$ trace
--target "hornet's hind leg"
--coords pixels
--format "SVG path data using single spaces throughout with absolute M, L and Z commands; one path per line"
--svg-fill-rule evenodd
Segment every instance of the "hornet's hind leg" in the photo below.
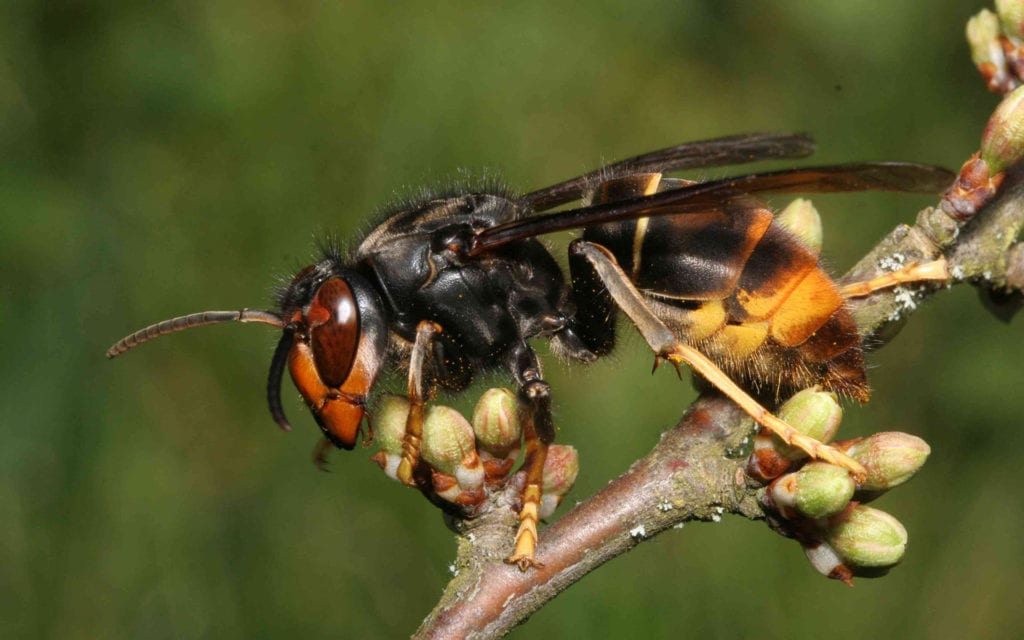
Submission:
M 950 279 L 947 263 L 943 256 L 936 260 L 923 263 L 913 263 L 891 272 L 883 274 L 865 281 L 857 282 L 843 286 L 840 290 L 840 294 L 845 298 L 866 296 L 875 291 L 910 283 L 926 281 L 946 281 Z
M 863 479 L 865 471 L 861 464 L 839 451 L 799 432 L 784 421 L 776 417 L 741 388 L 712 361 L 695 348 L 680 342 L 662 321 L 650 310 L 641 294 L 618 265 L 613 256 L 603 246 L 576 239 L 570 246 L 571 254 L 584 257 L 591 265 L 620 309 L 631 319 L 654 352 L 658 361 L 667 360 L 678 368 L 681 363 L 686 363 L 715 386 L 746 412 L 758 423 L 777 435 L 786 443 L 799 447 L 812 457 L 846 468 L 858 479 Z

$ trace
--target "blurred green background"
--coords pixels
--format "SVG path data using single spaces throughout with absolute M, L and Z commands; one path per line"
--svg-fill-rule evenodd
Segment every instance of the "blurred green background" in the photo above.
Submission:
M 288 384 L 285 394 L 297 433 L 282 434 L 268 418 L 262 390 L 275 334 L 265 328 L 216 326 L 160 341 L 111 364 L 101 357 L 108 344 L 141 325 L 187 311 L 265 305 L 275 279 L 308 262 L 317 235 L 359 236 L 374 208 L 404 189 L 466 169 L 494 168 L 521 190 L 557 181 L 611 160 L 691 139 L 760 130 L 813 132 L 820 144 L 818 162 L 902 158 L 957 167 L 972 151 L 995 100 L 974 73 L 961 33 L 981 0 L 911 2 L 519 2 L 496 5 L 354 2 L 6 2 L 0 12 L 0 246 L 3 284 L 3 439 L 0 448 L 0 628 L 4 637 L 117 638 L 401 637 L 410 634 L 438 598 L 455 546 L 437 511 L 418 495 L 386 479 L 361 451 L 334 456 L 333 474 L 318 473 L 308 459 L 317 431 Z M 871 356 L 874 402 L 848 413 L 844 436 L 897 428 L 926 437 L 935 453 L 917 480 L 877 503 L 906 523 L 912 537 L 906 561 L 886 578 L 845 587 L 815 574 L 795 544 L 736 517 L 665 534 L 589 576 L 533 617 L 514 637 L 925 637 L 1019 637 L 1024 634 L 1019 585 L 1024 569 L 1024 507 L 1013 489 L 1023 466 L 1021 319 L 1006 327 L 981 310 L 973 291 L 963 287 L 935 298 L 890 347 Z M 584 499 L 646 452 L 693 395 L 667 371 L 649 376 L 650 356 L 631 334 L 615 356 L 585 370 L 549 363 L 562 441 L 579 447 L 583 467 L 573 498 Z M 929 197 L 860 195 L 816 199 L 826 218 L 826 255 L 839 272 L 899 221 L 909 221 Z

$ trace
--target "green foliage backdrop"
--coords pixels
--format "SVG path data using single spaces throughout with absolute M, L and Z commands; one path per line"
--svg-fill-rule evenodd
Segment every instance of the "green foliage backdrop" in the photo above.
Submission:
M 362 451 L 334 456 L 333 474 L 318 473 L 309 461 L 316 428 L 286 387 L 296 433 L 283 434 L 270 422 L 261 396 L 275 333 L 262 327 L 216 326 L 156 343 L 111 364 L 101 358 L 110 342 L 140 325 L 188 311 L 263 305 L 276 278 L 307 262 L 318 233 L 359 234 L 375 207 L 406 188 L 451 175 L 458 168 L 492 168 L 520 189 L 544 185 L 613 159 L 686 140 L 754 130 L 809 131 L 820 140 L 819 162 L 898 158 L 957 166 L 971 153 L 993 104 L 971 67 L 961 32 L 981 0 L 910 2 L 523 2 L 495 4 L 339 2 L 9 2 L 0 11 L 0 245 L 3 428 L 0 456 L 0 625 L 6 637 L 115 638 L 397 637 L 410 634 L 441 592 L 455 547 L 437 512 L 419 495 L 385 479 Z M 608 565 L 557 599 L 514 635 L 521 637 L 803 637 L 1021 637 L 1020 601 L 1022 502 L 1010 489 L 1019 485 L 1024 347 L 1020 320 L 1007 328 L 982 311 L 973 292 L 964 287 L 930 302 L 890 347 L 872 356 L 875 402 L 849 412 L 844 435 L 896 428 L 923 436 L 934 446 L 933 458 L 914 482 L 878 504 L 902 518 L 912 535 L 907 559 L 889 577 L 848 588 L 815 575 L 794 544 L 738 518 L 671 532 Z M 574 497 L 587 497 L 648 450 L 693 395 L 667 371 L 649 376 L 650 355 L 629 335 L 617 355 L 584 371 L 550 363 L 561 440 L 579 447 L 583 467 Z M 907 221 L 929 198 L 862 196 L 821 199 L 829 261 L 839 272 L 899 221 Z

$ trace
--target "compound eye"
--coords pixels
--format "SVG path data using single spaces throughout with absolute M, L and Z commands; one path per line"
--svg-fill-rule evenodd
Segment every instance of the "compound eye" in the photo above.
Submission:
M 342 278 L 333 278 L 324 282 L 317 291 L 306 313 L 306 320 L 316 370 L 325 385 L 332 388 L 340 388 L 348 377 L 354 363 L 360 335 L 359 314 L 355 297 L 349 285 Z

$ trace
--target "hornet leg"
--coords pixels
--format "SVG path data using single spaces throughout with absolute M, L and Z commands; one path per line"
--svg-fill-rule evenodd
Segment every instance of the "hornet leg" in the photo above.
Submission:
M 913 263 L 896 270 L 865 281 L 853 283 L 841 287 L 840 293 L 845 298 L 866 296 L 875 291 L 909 283 L 925 281 L 948 281 L 950 277 L 945 258 L 941 257 L 937 260 L 924 263 Z
M 441 330 L 440 326 L 430 321 L 421 321 L 418 325 L 410 359 L 408 383 L 408 395 L 410 403 L 410 410 L 407 418 L 402 449 L 402 456 L 396 474 L 400 482 L 408 486 L 417 486 L 415 475 L 420 459 L 419 454 L 423 431 L 424 405 L 433 392 L 433 385 L 425 381 L 424 372 L 427 354 L 431 352 L 434 339 Z
M 592 265 L 618 306 L 633 322 L 656 355 L 656 363 L 666 359 L 678 369 L 681 363 L 687 364 L 732 400 L 758 423 L 777 435 L 786 443 L 799 447 L 813 457 L 847 469 L 858 479 L 862 479 L 866 472 L 861 464 L 835 449 L 801 433 L 766 409 L 741 388 L 712 361 L 696 349 L 678 341 L 674 335 L 647 305 L 641 293 L 636 289 L 608 251 L 599 245 L 576 239 L 570 247 L 570 252 L 584 256 Z
M 526 473 L 526 482 L 522 497 L 522 504 L 519 514 L 519 526 L 516 536 L 513 554 L 506 559 L 507 563 L 517 565 L 523 572 L 532 567 L 544 566 L 535 558 L 538 536 L 537 527 L 539 518 L 538 512 L 543 490 L 543 471 L 549 444 L 554 440 L 555 432 L 550 409 L 550 386 L 542 379 L 539 363 L 533 351 L 525 342 L 521 342 L 513 351 L 511 364 L 519 387 L 518 395 L 522 409 L 525 440 L 525 457 L 523 468 Z

